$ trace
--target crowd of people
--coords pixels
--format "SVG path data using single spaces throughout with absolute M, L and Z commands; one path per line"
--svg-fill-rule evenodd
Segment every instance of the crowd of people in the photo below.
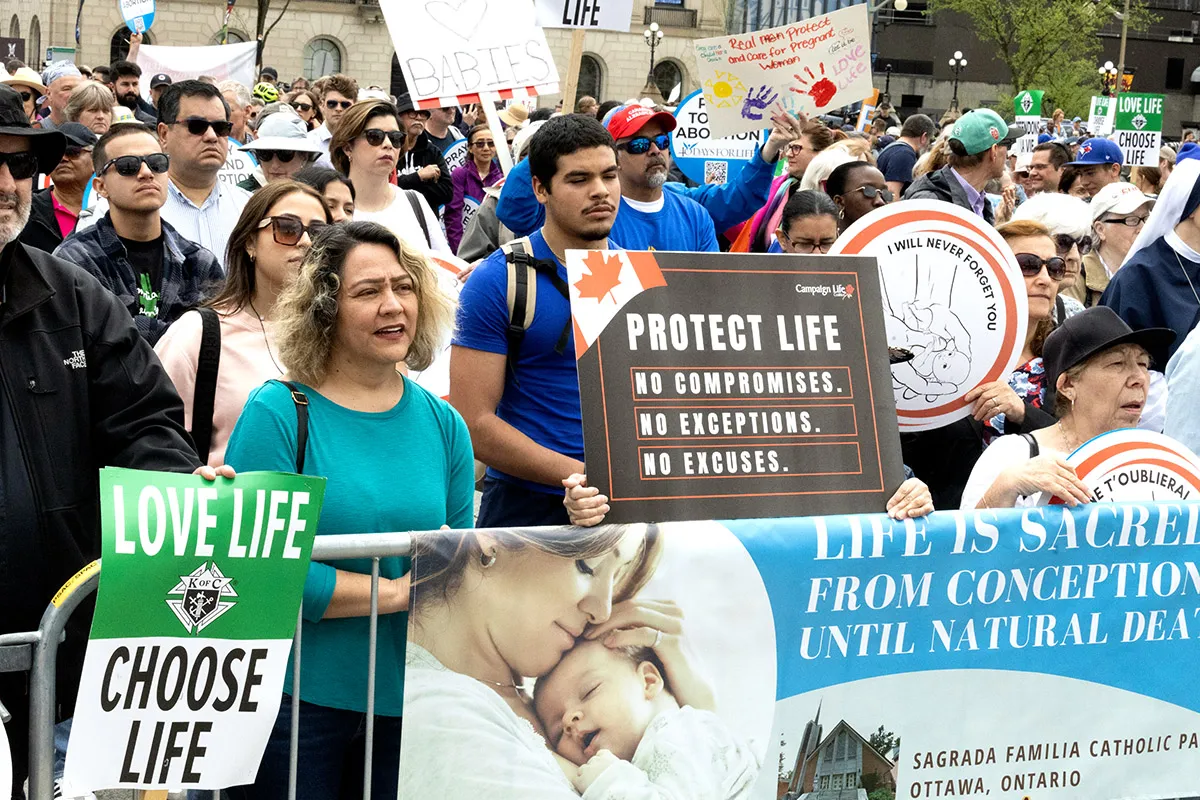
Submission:
M 498 107 L 498 126 L 481 107 L 431 109 L 340 74 L 285 85 L 266 67 L 255 84 L 154 75 L 143 98 L 138 64 L 127 59 L 87 73 L 65 61 L 37 71 L 12 61 L 0 77 L 0 600 L 0 632 L 36 629 L 45 604 L 68 577 L 99 554 L 97 469 L 112 466 L 218 475 L 250 470 L 301 472 L 329 479 L 318 533 L 599 524 L 608 500 L 588 484 L 564 256 L 572 248 L 825 255 L 855 221 L 890 203 L 921 199 L 951 203 L 995 226 L 1024 275 L 1030 317 L 1019 366 L 1006 378 L 977 387 L 965 398 L 970 416 L 941 429 L 900 436 L 907 473 L 886 508 L 898 520 L 942 509 L 1015 507 L 1056 495 L 1074 506 L 1089 494 L 1064 457 L 1095 434 L 1140 424 L 1200 449 L 1200 427 L 1188 406 L 1200 383 L 1200 147 L 1164 148 L 1157 168 L 1125 169 L 1121 148 L 1055 116 L 1030 154 L 1011 155 L 1021 131 L 987 108 L 940 119 L 880 107 L 866 132 L 775 108 L 764 144 L 724 184 L 694 185 L 671 162 L 674 115 L 648 101 L 607 102 L 581 97 L 573 109 Z M 365 709 L 369 562 L 313 563 L 303 592 L 303 692 L 284 701 L 255 785 L 229 791 L 232 797 L 286 797 L 291 703 L 300 703 L 300 798 L 327 798 L 353 791 Z M 410 584 L 406 559 L 383 559 L 374 794 L 395 797 Z M 612 540 L 572 563 L 605 599 L 588 594 L 587 624 L 606 623 L 629 575 L 591 563 L 619 546 Z M 14 716 L 14 792 L 22 796 L 27 702 L 24 678 L 0 673 L 0 700 Z M 58 699 L 62 718 L 71 716 L 88 616 L 78 614 L 63 649 Z M 456 255 L 467 263 L 457 301 L 442 290 L 427 254 Z M 448 402 L 409 378 L 441 356 L 449 341 Z M 253 154 L 257 169 L 237 186 L 220 179 L 231 146 Z M 522 548 L 481 536 L 472 552 L 480 572 Z M 517 715 L 539 725 L 524 699 L 504 697 Z M 467 158 L 450 170 L 445 153 L 463 139 Z M 505 175 L 498 154 L 504 147 L 515 164 Z

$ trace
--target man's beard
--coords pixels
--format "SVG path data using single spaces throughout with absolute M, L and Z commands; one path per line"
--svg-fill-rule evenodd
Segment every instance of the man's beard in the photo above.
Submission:
M 23 204 L 19 193 L 13 192 L 11 193 L 0 193 L 0 206 L 16 205 L 16 218 L 8 222 L 0 222 L 0 249 L 18 238 L 28 222 L 30 214 L 30 202 L 26 200 Z
M 669 175 L 667 171 L 657 171 L 647 175 L 647 183 L 650 188 L 655 189 L 660 189 L 668 180 Z
M 136 92 L 130 92 L 120 96 L 118 99 L 119 104 L 124 107 L 131 109 L 137 109 L 139 96 Z

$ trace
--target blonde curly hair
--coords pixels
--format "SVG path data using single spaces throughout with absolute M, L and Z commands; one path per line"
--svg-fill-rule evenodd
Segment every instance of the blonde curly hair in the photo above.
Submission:
M 276 338 L 280 357 L 292 377 L 310 386 L 319 386 L 325 380 L 333 345 L 339 309 L 339 298 L 346 259 L 355 247 L 366 244 L 382 245 L 391 250 L 412 279 L 418 307 L 417 321 L 405 362 L 412 370 L 424 370 L 430 365 L 454 325 L 454 303 L 439 288 L 434 270 L 425 257 L 378 223 L 359 221 L 328 226 L 314 241 L 295 280 L 280 295 L 275 311 Z

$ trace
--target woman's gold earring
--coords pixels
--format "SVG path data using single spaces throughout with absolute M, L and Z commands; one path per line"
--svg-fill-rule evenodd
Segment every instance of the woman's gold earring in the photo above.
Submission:
M 487 569 L 491 567 L 495 564 L 497 557 L 495 550 L 492 550 L 489 555 L 481 552 L 480 557 L 480 562 L 483 569 Z

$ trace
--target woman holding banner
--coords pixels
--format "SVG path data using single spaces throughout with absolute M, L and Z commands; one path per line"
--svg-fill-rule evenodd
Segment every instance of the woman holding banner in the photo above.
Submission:
M 251 394 L 228 446 L 227 461 L 243 470 L 271 470 L 323 476 L 327 481 L 318 535 L 471 527 L 473 518 L 474 461 L 466 424 L 449 405 L 409 380 L 395 368 L 401 361 L 418 370 L 428 367 L 451 324 L 453 312 L 425 258 L 379 224 L 350 222 L 330 226 L 315 239 L 299 275 L 277 300 L 275 325 L 279 356 L 288 369 L 283 381 L 270 381 Z M 283 702 L 253 788 L 243 787 L 232 796 L 258 800 L 287 797 L 292 704 L 300 702 L 298 799 L 309 800 L 361 795 L 362 758 L 354 758 L 366 721 L 372 560 L 366 558 L 310 565 L 304 592 L 300 696 L 295 698 L 289 667 Z M 380 559 L 372 797 L 395 799 L 404 690 L 403 664 L 409 602 L 408 558 Z
M 1065 458 L 1085 442 L 1108 431 L 1136 426 L 1145 407 L 1149 383 L 1150 352 L 1166 347 L 1177 337 L 1167 328 L 1151 328 L 1134 331 L 1108 307 L 1093 307 L 1070 318 L 1049 335 L 1044 346 L 1047 385 L 1055 386 L 1054 408 L 1059 419 L 1055 425 L 1026 434 L 1001 436 L 992 443 L 976 463 L 963 494 L 961 509 L 1022 507 L 1038 505 L 1050 496 L 1062 498 L 1069 506 L 1089 502 L 1090 493 Z

